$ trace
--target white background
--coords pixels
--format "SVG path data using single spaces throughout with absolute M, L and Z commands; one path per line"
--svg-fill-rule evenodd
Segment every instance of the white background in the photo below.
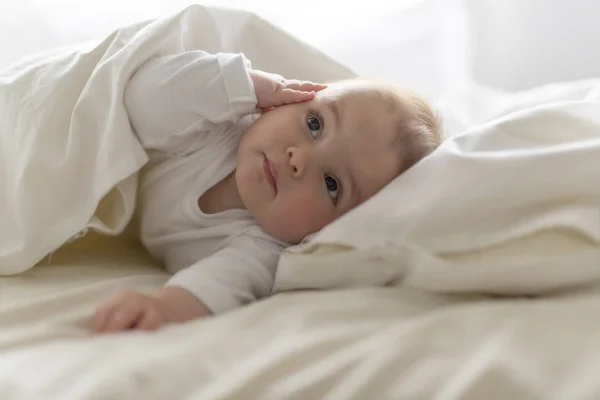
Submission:
M 546 82 L 600 76 L 600 0 L 366 0 L 362 2 L 315 0 L 278 1 L 270 0 L 207 0 L 200 3 L 242 8 L 253 11 L 289 32 L 335 57 L 361 74 L 393 79 L 427 94 L 450 91 L 467 83 L 470 79 L 511 90 L 522 89 Z M 52 47 L 101 37 L 121 25 L 178 11 L 194 1 L 185 0 L 0 0 L 0 66 L 14 61 L 23 55 Z

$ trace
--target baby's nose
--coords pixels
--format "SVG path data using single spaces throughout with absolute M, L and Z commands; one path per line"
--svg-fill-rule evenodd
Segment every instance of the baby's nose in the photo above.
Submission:
M 289 163 L 291 173 L 294 178 L 298 178 L 302 177 L 305 172 L 307 162 L 306 157 L 306 152 L 301 149 L 297 147 L 289 147 L 286 151 Z

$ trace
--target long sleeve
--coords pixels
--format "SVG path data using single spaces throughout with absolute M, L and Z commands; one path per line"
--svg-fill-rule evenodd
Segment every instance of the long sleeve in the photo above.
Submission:
M 187 147 L 196 134 L 211 129 L 218 129 L 218 124 L 234 124 L 243 116 L 256 112 L 257 99 L 248 71 L 250 64 L 242 54 L 211 54 L 201 51 L 192 51 L 183 53 L 150 59 L 136 71 L 125 90 L 124 100 L 131 124 L 143 146 L 148 149 L 157 149 L 172 152 Z
M 216 315 L 268 296 L 271 292 L 278 259 L 283 248 L 277 244 L 264 239 L 247 236 L 237 236 L 228 245 L 213 254 L 178 272 L 168 281 L 167 285 L 183 287 L 191 293 Z

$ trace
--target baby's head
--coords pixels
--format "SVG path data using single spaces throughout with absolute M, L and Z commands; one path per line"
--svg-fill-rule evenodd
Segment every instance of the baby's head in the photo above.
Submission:
M 242 201 L 261 227 L 272 236 L 289 243 L 298 243 L 306 236 L 317 231 L 369 198 L 436 148 L 442 141 L 440 124 L 427 102 L 408 90 L 377 82 L 358 79 L 334 83 L 318 93 L 312 101 L 278 107 L 262 115 L 243 136 L 238 151 L 236 182 Z

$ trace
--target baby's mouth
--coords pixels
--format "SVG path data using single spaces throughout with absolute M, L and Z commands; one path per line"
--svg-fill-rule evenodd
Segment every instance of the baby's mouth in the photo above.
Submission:
M 274 165 L 265 155 L 263 162 L 263 171 L 266 179 L 270 186 L 277 192 L 277 172 Z

